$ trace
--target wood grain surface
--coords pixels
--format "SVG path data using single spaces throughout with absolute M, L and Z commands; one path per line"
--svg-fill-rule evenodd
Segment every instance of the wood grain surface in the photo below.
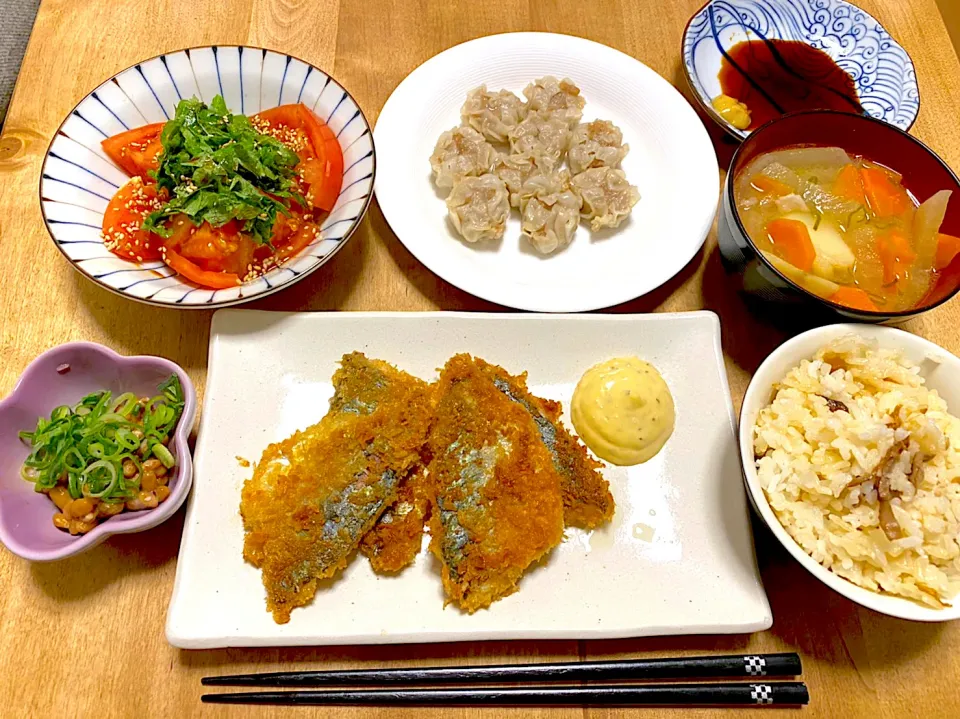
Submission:
M 960 700 L 960 623 L 935 625 L 904 622 L 859 608 L 815 581 L 757 525 L 758 555 L 776 621 L 772 630 L 751 636 L 663 638 L 645 640 L 488 643 L 342 648 L 182 651 L 167 646 L 163 632 L 183 521 L 183 512 L 154 531 L 114 539 L 81 557 L 54 564 L 30 564 L 0 550 L 0 716 L 126 717 L 147 716 L 319 716 L 317 710 L 201 706 L 199 677 L 209 673 L 324 667 L 361 667 L 736 652 L 799 651 L 813 699 L 804 717 L 952 717 Z M 497 32 L 531 30 L 576 34 L 613 46 L 643 61 L 687 94 L 678 53 L 683 27 L 702 0 L 556 0 L 444 2 L 405 0 L 139 0 L 43 0 L 0 142 L 0 394 L 9 393 L 24 367 L 41 351 L 66 341 L 82 339 L 104 343 L 125 354 L 163 354 L 184 366 L 202 390 L 211 313 L 152 308 L 112 295 L 75 273 L 58 253 L 41 223 L 37 190 L 42 157 L 53 132 L 78 100 L 108 77 L 141 59 L 189 46 L 217 43 L 252 44 L 289 52 L 327 70 L 352 92 L 372 121 L 399 80 L 429 57 L 458 43 Z M 416 262 L 392 233 L 375 203 L 357 234 L 330 263 L 294 287 L 247 307 L 280 310 L 502 310 L 451 287 Z M 723 273 L 712 233 L 705 247 L 676 278 L 652 294 L 613 309 L 617 312 L 680 311 L 707 308 L 720 314 L 733 401 L 738 406 L 752 371 L 781 340 L 824 319 L 765 313 L 745 304 Z M 860 0 L 912 54 L 918 73 L 923 105 L 913 132 L 960 169 L 960 66 L 935 0 Z M 390 709 L 324 710 L 329 717 L 571 717 L 671 716 L 671 709 Z M 960 300 L 905 324 L 906 328 L 960 354 Z M 710 126 L 722 168 L 735 149 Z M 693 716 L 729 716 L 733 711 L 704 709 Z M 798 716 L 793 709 L 763 713 Z

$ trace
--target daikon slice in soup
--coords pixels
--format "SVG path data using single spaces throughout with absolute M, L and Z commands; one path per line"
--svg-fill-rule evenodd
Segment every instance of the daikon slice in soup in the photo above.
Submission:
M 734 195 L 741 222 L 756 247 L 778 271 L 805 289 L 832 302 L 860 310 L 898 313 L 918 306 L 935 284 L 938 270 L 943 269 L 960 250 L 960 239 L 939 232 L 952 192 L 944 190 L 919 203 L 902 182 L 901 176 L 894 170 L 837 147 L 794 147 L 766 153 L 756 158 L 735 178 Z

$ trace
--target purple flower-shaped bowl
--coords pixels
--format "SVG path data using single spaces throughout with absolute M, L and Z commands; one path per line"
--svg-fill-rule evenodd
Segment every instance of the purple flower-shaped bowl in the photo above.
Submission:
M 196 394 L 193 384 L 184 370 L 169 360 L 151 356 L 124 357 L 103 346 L 86 342 L 73 342 L 54 348 L 37 357 L 26 369 L 10 396 L 0 402 L 0 540 L 12 552 L 30 561 L 53 561 L 80 553 L 97 545 L 113 534 L 134 533 L 155 527 L 173 515 L 186 499 L 192 482 L 193 466 L 187 440 L 196 414 Z M 142 511 L 125 511 L 102 522 L 87 534 L 74 536 L 53 526 L 52 518 L 58 511 L 49 497 L 34 491 L 33 485 L 19 476 L 22 463 L 31 451 L 29 445 L 17 437 L 20 430 L 33 431 L 39 417 L 48 417 L 55 407 L 74 404 L 89 393 L 106 389 L 117 395 L 129 391 L 141 396 L 154 396 L 159 384 L 172 374 L 179 376 L 185 399 L 184 409 L 169 446 L 177 462 L 169 477 L 170 497 L 156 508 Z

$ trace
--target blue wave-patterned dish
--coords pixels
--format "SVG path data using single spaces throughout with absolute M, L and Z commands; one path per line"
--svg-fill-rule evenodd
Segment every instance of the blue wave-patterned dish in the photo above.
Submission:
M 912 126 L 918 114 L 920 101 L 915 69 L 910 56 L 868 12 L 843 0 L 710 0 L 690 19 L 684 34 L 682 48 L 683 67 L 692 90 L 705 111 L 730 133 L 742 140 L 750 131 L 735 128 L 722 119 L 710 104 L 721 92 L 718 76 L 723 51 L 744 40 L 773 39 L 801 41 L 825 52 L 853 79 L 861 104 L 866 113 L 906 131 Z
M 179 51 L 144 61 L 114 76 L 84 98 L 60 126 L 47 151 L 41 175 L 40 192 L 43 218 L 55 244 L 80 272 L 107 289 L 140 301 L 163 306 L 212 308 L 242 303 L 287 287 L 320 267 L 349 239 L 367 211 L 374 186 L 376 160 L 372 136 L 366 118 L 351 95 L 321 70 L 289 55 L 253 47 L 209 46 Z M 338 202 L 322 224 L 320 237 L 296 256 L 262 276 L 234 288 L 214 290 L 199 287 L 181 279 L 161 261 L 138 263 L 119 258 L 106 250 L 101 239 L 102 215 L 112 195 L 130 178 L 103 153 L 101 140 L 125 130 L 171 118 L 180 99 L 196 96 L 207 102 L 220 93 L 231 111 L 248 115 L 284 104 L 304 102 L 336 133 L 344 155 L 344 179 Z

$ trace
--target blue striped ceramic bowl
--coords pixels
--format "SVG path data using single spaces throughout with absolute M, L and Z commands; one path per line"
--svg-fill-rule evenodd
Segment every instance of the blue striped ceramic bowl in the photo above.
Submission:
M 909 55 L 869 13 L 843 0 L 710 0 L 690 20 L 684 34 L 682 46 L 683 65 L 689 84 L 703 109 L 731 134 L 742 139 L 751 131 L 734 128 L 719 116 L 710 104 L 721 92 L 718 76 L 724 51 L 741 41 L 771 39 L 801 41 L 823 51 L 852 77 L 862 106 L 867 114 L 906 131 L 912 126 L 918 114 L 920 101 L 915 69 Z
M 355 100 L 337 82 L 317 68 L 288 55 L 253 47 L 217 46 L 183 50 L 144 61 L 114 76 L 84 98 L 63 122 L 49 146 L 43 165 L 40 190 L 43 219 L 57 247 L 78 271 L 109 290 L 140 301 L 163 306 L 211 308 L 237 304 L 261 297 L 293 284 L 322 265 L 349 239 L 363 218 L 371 200 L 376 168 L 375 148 L 367 121 Z M 286 264 L 236 288 L 214 290 L 201 288 L 181 279 L 160 261 L 137 263 L 118 258 L 104 247 L 101 236 L 103 213 L 110 198 L 129 177 L 102 152 L 100 141 L 124 130 L 171 118 L 180 99 L 196 96 L 207 102 L 220 93 L 233 113 L 252 114 L 284 104 L 303 102 L 335 131 L 344 154 L 344 181 L 338 201 L 322 226 L 319 238 Z

